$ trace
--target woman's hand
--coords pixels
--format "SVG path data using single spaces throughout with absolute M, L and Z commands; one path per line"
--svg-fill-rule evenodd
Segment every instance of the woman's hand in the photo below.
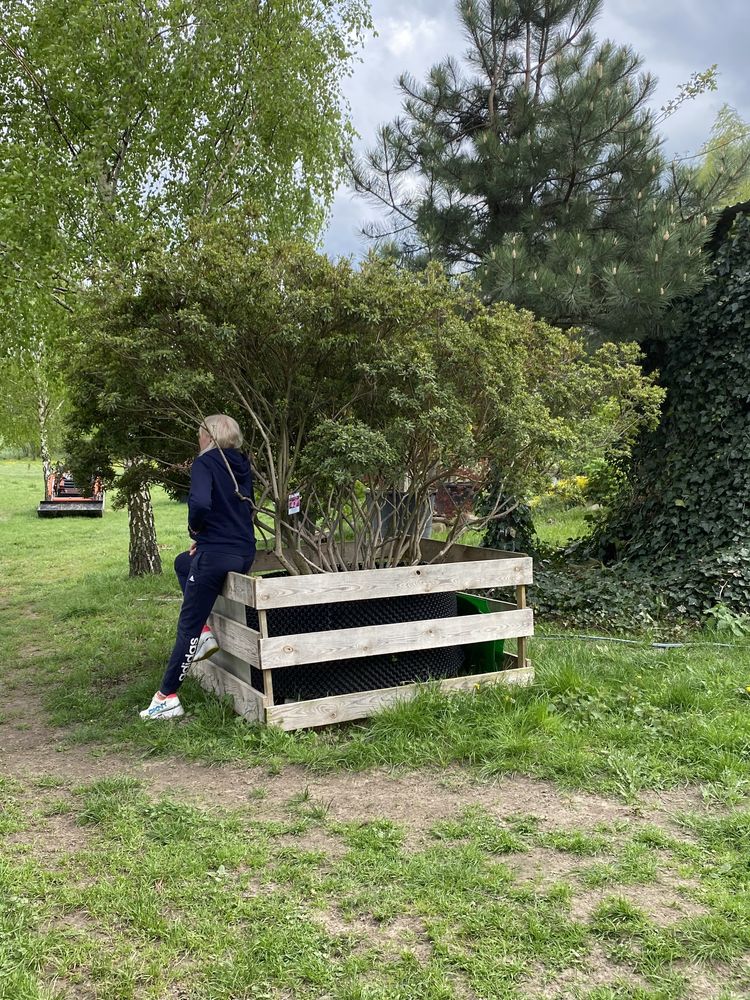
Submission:
M 191 544 L 189 551 L 189 554 L 191 558 L 195 556 L 197 549 L 197 544 L 194 540 Z

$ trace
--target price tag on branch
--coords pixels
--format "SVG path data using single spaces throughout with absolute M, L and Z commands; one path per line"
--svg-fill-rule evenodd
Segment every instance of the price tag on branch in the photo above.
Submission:
M 293 493 L 288 495 L 288 514 L 291 515 L 299 514 L 301 509 L 301 493 Z

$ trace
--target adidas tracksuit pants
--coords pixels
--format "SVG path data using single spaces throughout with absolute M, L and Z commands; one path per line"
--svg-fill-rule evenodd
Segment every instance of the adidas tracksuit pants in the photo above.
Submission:
M 160 687 L 162 694 L 171 694 L 176 692 L 185 678 L 192 662 L 202 631 L 216 599 L 222 591 L 228 572 L 247 573 L 253 561 L 254 555 L 214 551 L 210 548 L 204 548 L 191 557 L 188 551 L 176 556 L 174 566 L 184 597 L 178 621 L 176 641 Z

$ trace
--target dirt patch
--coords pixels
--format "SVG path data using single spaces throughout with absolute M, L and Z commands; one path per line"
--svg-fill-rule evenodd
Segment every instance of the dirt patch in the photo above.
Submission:
M 23 756 L 27 751 L 38 750 L 46 750 L 49 755 L 62 743 L 65 735 L 63 731 L 52 729 L 44 720 L 44 713 L 36 698 L 30 695 L 27 689 L 20 684 L 14 687 L 7 683 L 3 687 L 2 717 L 0 717 L 0 772 L 6 773 L 6 768 L 1 765 L 11 765 L 15 757 L 21 764 Z M 24 725 L 23 729 L 17 729 L 19 724 Z
M 738 992 L 732 995 L 743 996 L 750 996 L 750 962 L 746 958 L 738 960 L 733 966 L 722 963 L 713 963 L 710 970 L 697 964 L 676 963 L 674 969 L 685 977 L 688 984 L 687 997 L 703 1000 L 720 1000 L 727 996 L 727 985 Z
M 559 972 L 551 972 L 542 966 L 537 966 L 531 975 L 521 987 L 523 996 L 529 1000 L 578 1000 L 596 988 L 621 986 L 633 990 L 640 988 L 645 990 L 650 987 L 646 980 L 613 964 L 601 947 L 594 945 L 581 965 Z
M 614 963 L 600 946 L 594 946 L 584 963 L 560 973 L 551 973 L 540 965 L 522 987 L 523 997 L 529 1000 L 579 1000 L 598 987 L 620 988 L 629 991 L 642 990 L 650 996 L 653 991 L 653 984 L 632 971 Z M 737 978 L 738 969 L 715 964 L 710 971 L 699 966 L 676 962 L 672 970 L 685 978 L 685 991 L 682 995 L 688 1000 L 718 1000 L 727 995 L 727 984 L 742 985 Z M 746 963 L 742 968 L 747 971 Z
M 350 919 L 337 910 L 327 910 L 314 916 L 330 936 L 353 938 L 355 942 L 354 953 L 375 948 L 383 952 L 385 957 L 392 960 L 404 952 L 409 952 L 423 963 L 428 962 L 432 954 L 432 947 L 423 923 L 418 917 L 411 915 L 402 915 L 390 921 L 380 921 L 368 916 L 358 915 Z
M 320 827 L 312 827 L 299 834 L 286 834 L 273 839 L 275 844 L 296 849 L 300 851 L 323 854 L 329 859 L 335 860 L 344 856 L 348 849 L 344 841 Z
M 576 921 L 585 923 L 589 922 L 596 908 L 606 899 L 621 898 L 645 912 L 652 921 L 663 928 L 685 919 L 706 914 L 708 910 L 685 895 L 691 887 L 687 884 L 660 879 L 656 882 L 637 886 L 615 886 L 604 888 L 586 888 L 585 892 L 574 896 L 571 907 L 571 918 Z
M 559 882 L 572 882 L 574 877 L 585 867 L 586 861 L 578 856 L 544 848 L 530 850 L 524 853 L 514 854 L 504 859 L 504 862 L 513 873 L 517 881 L 530 882 L 543 888 Z
M 446 773 L 423 771 L 403 776 L 384 771 L 340 772 L 318 775 L 296 766 L 285 767 L 278 775 L 270 776 L 266 768 L 231 765 L 207 765 L 170 757 L 146 758 L 105 747 L 73 747 L 65 743 L 65 731 L 48 728 L 40 721 L 41 713 L 30 708 L 28 698 L 12 695 L 3 711 L 10 713 L 22 706 L 29 729 L 18 730 L 8 721 L 0 724 L 0 773 L 26 782 L 51 777 L 73 784 L 122 775 L 142 780 L 151 794 L 182 797 L 197 804 L 230 809 L 243 808 L 255 819 L 289 819 L 293 797 L 304 795 L 309 805 L 325 806 L 328 820 L 344 822 L 389 819 L 407 831 L 407 849 L 419 848 L 428 838 L 429 831 L 437 822 L 455 817 L 470 807 L 477 807 L 502 821 L 519 814 L 535 816 L 541 830 L 591 830 L 602 824 L 634 828 L 646 823 L 673 824 L 674 814 L 708 808 L 697 792 L 687 791 L 644 797 L 644 804 L 637 806 L 590 793 L 562 791 L 550 782 L 519 776 L 506 777 L 491 783 L 481 783 L 456 767 Z
M 109 937 L 101 928 L 100 924 L 85 910 L 74 910 L 58 916 L 53 919 L 45 922 L 40 925 L 41 932 L 46 934 L 52 931 L 62 931 L 89 938 L 94 938 L 100 941 L 110 941 Z
M 74 819 L 65 814 L 46 818 L 42 824 L 36 824 L 30 828 L 7 836 L 5 840 L 5 844 L 25 847 L 42 860 L 53 862 L 55 857 L 77 852 L 86 848 L 89 843 L 89 837 L 86 830 L 76 823 Z

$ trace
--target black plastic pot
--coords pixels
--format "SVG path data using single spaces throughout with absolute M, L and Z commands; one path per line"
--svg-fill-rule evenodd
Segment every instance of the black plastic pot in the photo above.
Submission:
M 416 508 L 415 498 L 407 493 L 395 490 L 391 490 L 378 495 L 376 500 L 371 493 L 367 492 L 367 503 L 370 516 L 370 526 L 374 535 L 379 531 L 382 538 L 405 530 L 412 518 Z M 429 501 L 425 501 L 421 517 L 421 537 L 430 538 L 432 533 L 435 496 L 431 493 Z

